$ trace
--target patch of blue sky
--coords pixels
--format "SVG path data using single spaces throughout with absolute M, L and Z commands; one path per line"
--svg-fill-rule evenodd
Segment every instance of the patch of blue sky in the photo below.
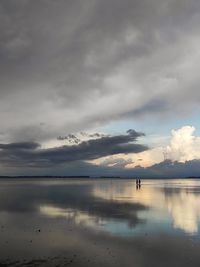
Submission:
M 171 134 L 171 130 L 174 129 L 178 129 L 184 126 L 188 125 L 193 126 L 196 128 L 195 135 L 200 135 L 200 129 L 199 125 L 200 121 L 200 108 L 197 113 L 193 113 L 190 115 L 178 119 L 176 118 L 171 118 L 170 120 L 166 120 L 159 123 L 157 122 L 159 121 L 143 119 L 145 120 L 122 119 L 124 120 L 113 121 L 104 126 L 101 127 L 97 129 L 98 131 L 103 132 L 110 134 L 120 134 L 125 132 L 129 129 L 135 129 L 136 131 L 140 131 L 145 133 L 147 138 L 151 136 L 158 136 L 158 138 L 162 136 L 167 137 L 169 138 Z

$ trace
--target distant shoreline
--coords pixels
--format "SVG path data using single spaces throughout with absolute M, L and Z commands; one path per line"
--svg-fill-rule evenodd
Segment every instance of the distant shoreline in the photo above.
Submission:
M 131 177 L 113 176 L 88 176 L 90 175 L 80 176 L 81 175 L 74 176 L 68 175 L 70 176 L 64 176 L 56 175 L 58 176 L 46 175 L 42 176 L 36 175 L 24 175 L 22 176 L 0 176 L 0 179 L 28 179 L 26 178 L 33 179 L 42 179 L 40 178 L 49 179 L 60 179 L 58 178 L 65 179 L 122 179 L 120 180 L 126 179 L 130 179 L 134 180 L 139 178 L 145 180 L 154 180 L 165 179 L 169 180 L 178 179 L 200 179 L 200 176 L 196 176 L 178 177 L 137 177 Z

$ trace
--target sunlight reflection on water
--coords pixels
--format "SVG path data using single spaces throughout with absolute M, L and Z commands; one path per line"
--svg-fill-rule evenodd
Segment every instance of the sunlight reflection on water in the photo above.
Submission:
M 97 243 L 99 237 L 106 245 L 110 237 L 111 246 L 115 248 L 114 238 L 122 244 L 122 240 L 130 242 L 136 251 L 134 238 L 138 238 L 144 241 L 143 250 L 148 242 L 155 242 L 156 237 L 161 239 L 155 247 L 164 245 L 163 240 L 169 240 L 170 247 L 174 246 L 174 238 L 178 240 L 176 246 L 180 246 L 192 238 L 194 242 L 199 242 L 200 202 L 200 180 L 143 180 L 140 188 L 136 186 L 135 180 L 101 179 L 82 180 L 78 179 L 70 180 L 66 179 L 44 180 L 22 179 L 24 180 L 0 180 L 0 257 L 28 257 L 44 255 L 48 256 L 60 252 L 79 249 L 90 256 L 91 242 Z M 197 260 L 199 254 L 196 249 Z M 124 254 L 128 253 L 126 248 Z
M 169 232 L 175 229 L 182 230 L 184 233 L 194 235 L 198 233 L 198 227 L 200 215 L 200 181 L 196 180 L 144 180 L 140 189 L 136 188 L 135 181 L 128 180 L 124 181 L 118 180 L 98 180 L 90 182 L 91 188 L 87 193 L 92 196 L 90 205 L 94 207 L 85 211 L 73 209 L 73 205 L 69 209 L 59 208 L 58 206 L 50 205 L 44 205 L 39 207 L 40 212 L 44 215 L 51 217 L 63 217 L 71 221 L 76 224 L 96 228 L 99 230 L 104 230 L 116 234 L 122 235 L 137 234 L 144 231 L 154 231 L 160 230 Z M 113 205 L 113 203 L 121 203 L 121 210 L 113 210 L 113 212 L 123 212 L 123 204 L 139 204 L 147 208 L 146 209 L 138 210 L 135 214 L 139 219 L 136 224 L 130 222 L 131 213 L 134 212 L 134 207 L 129 209 L 127 216 L 112 217 L 112 214 L 103 215 L 101 214 L 95 214 L 95 207 L 94 203 L 98 200 L 98 209 L 102 199 L 106 201 L 107 205 Z
M 94 187 L 93 195 L 111 201 L 117 201 L 127 203 L 138 203 L 147 206 L 150 210 L 142 212 L 142 217 L 153 224 L 157 224 L 159 223 L 166 227 L 166 223 L 170 224 L 172 219 L 172 228 L 183 230 L 185 233 L 192 234 L 196 234 L 198 231 L 198 227 L 200 215 L 200 181 L 196 180 L 156 180 L 144 180 L 142 186 L 138 191 L 133 181 L 129 181 L 125 184 L 118 182 L 107 184 L 106 183 L 102 186 L 98 186 Z

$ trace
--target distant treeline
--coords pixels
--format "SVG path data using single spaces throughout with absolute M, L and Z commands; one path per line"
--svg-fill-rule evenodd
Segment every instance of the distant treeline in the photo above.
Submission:
M 0 180 L 2 178 L 56 178 L 54 179 L 59 178 L 98 178 L 107 179 L 105 178 L 110 179 L 121 179 L 125 177 L 115 176 L 91 176 L 87 175 L 83 176 L 78 175 L 76 176 L 58 176 L 60 175 L 56 176 L 49 175 L 41 176 L 33 176 L 28 175 L 26 176 L 0 176 Z M 126 177 L 126 179 L 134 179 L 136 178 L 130 177 Z
M 200 176 L 189 176 L 186 178 L 194 178 L 195 179 L 200 178 Z
M 0 180 L 2 178 L 90 178 L 90 176 L 54 176 L 50 175 L 40 176 L 32 176 L 29 175 L 25 176 L 0 176 Z
M 163 179 L 163 180 L 167 179 L 171 180 L 176 179 L 199 179 L 200 177 L 200 176 L 196 176 L 180 177 L 130 177 L 112 176 L 98 176 L 82 175 L 84 176 L 76 175 L 55 175 L 25 175 L 23 176 L 0 176 L 0 179 L 9 178 L 36 178 L 34 179 L 41 178 L 55 178 L 53 179 L 61 178 L 65 179 L 76 178 L 81 178 L 102 179 L 138 179 L 138 178 L 146 180 L 156 180 Z

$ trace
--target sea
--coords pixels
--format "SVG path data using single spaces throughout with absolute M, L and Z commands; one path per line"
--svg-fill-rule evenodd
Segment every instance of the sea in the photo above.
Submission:
M 90 178 L 6 178 L 0 180 L 0 266 L 83 266 L 87 267 L 94 266 L 133 267 L 178 266 L 182 267 L 189 266 L 200 266 L 200 180 L 191 178 L 185 179 L 161 179 L 141 180 L 141 184 L 136 184 L 135 179 Z

